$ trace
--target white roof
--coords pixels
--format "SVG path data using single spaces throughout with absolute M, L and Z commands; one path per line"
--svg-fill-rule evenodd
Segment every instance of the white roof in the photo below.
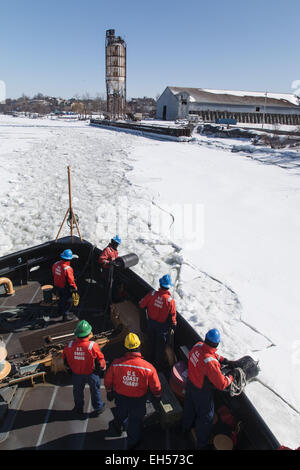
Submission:
M 188 94 L 191 102 L 211 102 L 239 104 L 257 104 L 262 105 L 267 100 L 267 105 L 282 106 L 289 106 L 296 107 L 300 106 L 300 98 L 294 94 L 267 92 L 259 92 L 239 90 L 220 90 L 201 88 L 177 87 L 167 87 L 176 95 L 184 92 Z
M 282 100 L 286 100 L 296 105 L 299 105 L 299 99 L 296 95 L 292 94 L 285 93 L 263 92 L 244 91 L 240 90 L 236 91 L 230 90 L 221 90 L 205 89 L 201 89 L 204 91 L 217 94 L 228 94 L 238 96 L 243 96 L 264 97 Z

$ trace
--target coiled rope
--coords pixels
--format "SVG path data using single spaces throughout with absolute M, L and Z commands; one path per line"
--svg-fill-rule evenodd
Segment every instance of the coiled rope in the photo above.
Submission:
M 230 390 L 229 392 L 231 397 L 237 396 L 241 394 L 243 391 L 247 383 L 246 375 L 244 371 L 240 368 L 235 368 L 234 370 L 238 372 L 239 376 L 234 379 L 230 386 Z

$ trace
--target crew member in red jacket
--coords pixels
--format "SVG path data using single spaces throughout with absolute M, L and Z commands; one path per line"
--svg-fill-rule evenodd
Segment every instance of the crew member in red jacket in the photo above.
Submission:
M 162 367 L 163 363 L 164 353 L 169 334 L 173 334 L 177 324 L 176 315 L 176 308 L 175 301 L 172 297 L 169 289 L 173 284 L 170 276 L 168 274 L 159 279 L 160 287 L 158 291 L 150 291 L 139 303 L 139 307 L 147 309 L 148 320 L 147 324 L 150 349 L 150 360 L 158 368 Z
M 104 249 L 99 257 L 98 261 L 102 268 L 107 269 L 111 263 L 117 259 L 119 255 L 118 254 L 118 248 L 121 243 L 121 239 L 117 234 L 116 236 L 112 238 L 108 246 Z
M 234 379 L 232 375 L 225 376 L 221 370 L 221 364 L 226 364 L 230 365 L 230 361 L 219 355 L 216 351 L 220 341 L 220 332 L 216 329 L 212 329 L 207 332 L 204 342 L 199 342 L 194 345 L 189 354 L 188 367 L 188 377 L 184 404 L 183 427 L 185 433 L 195 424 L 195 430 L 197 438 L 197 444 L 199 449 L 203 449 L 208 448 L 208 443 L 209 437 L 212 427 L 214 412 L 214 407 L 213 392 L 214 388 L 222 391 L 229 387 Z
M 67 366 L 72 371 L 73 393 L 75 405 L 73 410 L 80 414 L 83 414 L 84 402 L 84 389 L 87 382 L 90 388 L 92 406 L 94 409 L 93 416 L 98 416 L 103 412 L 104 408 L 100 393 L 100 379 L 99 375 L 106 369 L 106 364 L 103 353 L 101 351 L 98 343 L 91 341 L 93 335 L 91 326 L 86 320 L 81 320 L 78 324 L 74 332 L 76 339 L 69 342 L 63 351 L 63 358 Z
M 70 313 L 70 309 L 72 304 L 72 293 L 77 291 L 77 286 L 74 277 L 74 273 L 72 268 L 70 264 L 73 258 L 73 254 L 70 249 L 66 249 L 61 255 L 61 260 L 53 264 L 52 268 L 52 272 L 54 280 L 54 289 L 59 296 L 58 312 L 58 316 L 63 316 L 63 321 L 68 321 L 73 319 L 73 317 Z
M 98 262 L 101 267 L 101 276 L 103 280 L 106 293 L 106 307 L 112 301 L 110 300 L 117 301 L 118 299 L 118 287 L 117 283 L 113 278 L 113 263 L 119 256 L 118 252 L 118 248 L 121 243 L 121 238 L 117 235 L 112 238 L 109 244 L 102 252 L 98 260 Z
M 112 423 L 119 436 L 124 428 L 124 422 L 128 417 L 127 430 L 127 449 L 133 449 L 137 447 L 141 440 L 142 422 L 146 412 L 146 402 L 148 391 L 152 393 L 157 400 L 161 395 L 161 385 L 155 368 L 141 356 L 140 349 L 140 339 L 135 333 L 130 333 L 126 336 L 124 345 L 128 351 L 123 357 L 114 360 L 110 366 L 104 378 L 104 383 L 107 393 L 107 397 L 109 401 L 115 399 L 116 407 L 115 417 Z

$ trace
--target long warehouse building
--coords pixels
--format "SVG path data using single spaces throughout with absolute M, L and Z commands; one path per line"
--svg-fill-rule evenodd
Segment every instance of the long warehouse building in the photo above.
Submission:
M 205 122 L 214 122 L 218 119 L 234 119 L 241 123 L 259 123 L 300 125 L 300 98 L 293 94 L 277 93 L 222 90 L 217 90 L 197 88 L 172 87 L 168 86 L 157 100 L 156 113 L 156 118 L 162 120 L 188 119 L 192 115 L 197 115 Z

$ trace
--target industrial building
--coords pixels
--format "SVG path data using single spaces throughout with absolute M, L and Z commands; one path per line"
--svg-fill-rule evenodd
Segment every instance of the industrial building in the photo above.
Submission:
M 124 118 L 126 111 L 126 43 L 120 36 L 116 36 L 114 28 L 106 31 L 106 80 L 107 102 L 107 111 L 111 119 Z
M 300 125 L 300 100 L 296 95 L 279 93 L 221 90 L 195 88 L 173 87 L 168 86 L 164 91 L 157 101 L 156 114 L 156 119 L 163 120 L 188 119 L 192 116 L 197 115 L 205 122 L 216 122 L 217 119 L 233 119 L 240 123 L 252 123 L 281 124 Z

